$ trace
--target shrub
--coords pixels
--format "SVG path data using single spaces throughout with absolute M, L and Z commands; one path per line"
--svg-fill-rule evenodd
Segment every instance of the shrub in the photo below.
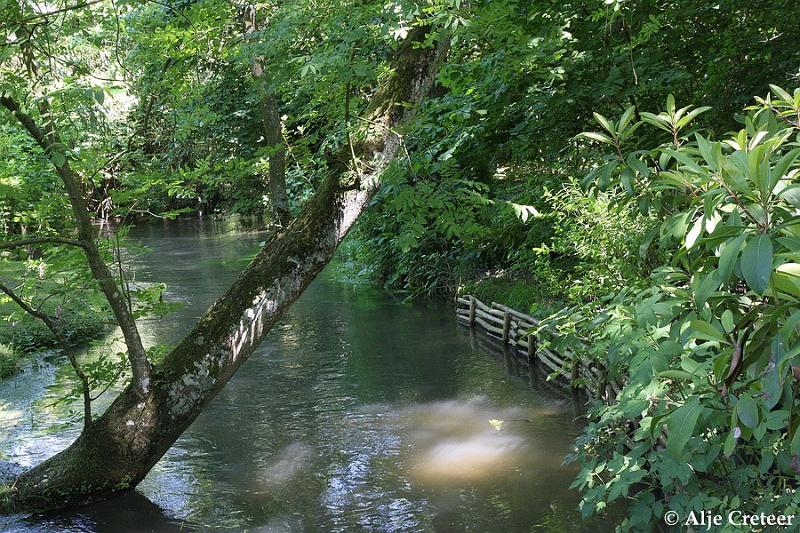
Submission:
M 582 510 L 586 516 L 624 498 L 631 504 L 620 529 L 650 530 L 668 508 L 683 518 L 693 511 L 795 514 L 799 507 L 796 492 L 800 470 L 800 403 L 797 399 L 798 378 L 793 371 L 800 355 L 800 225 L 797 217 L 800 207 L 797 133 L 800 128 L 800 89 L 792 94 L 773 86 L 774 96 L 761 100 L 743 120 L 744 128 L 719 142 L 689 130 L 694 118 L 707 109 L 678 108 L 670 96 L 665 113 L 641 113 L 642 121 L 667 133 L 664 143 L 651 150 L 635 149 L 633 109 L 627 110 L 618 122 L 595 116 L 604 130 L 585 135 L 614 149 L 586 179 L 585 184 L 614 196 L 621 205 L 635 205 L 659 221 L 658 232 L 642 246 L 655 248 L 662 261 L 651 271 L 646 289 L 627 288 L 603 300 L 552 316 L 546 325 L 565 334 L 562 340 L 588 359 L 601 360 L 624 386 L 615 402 L 593 408 L 591 422 L 578 442 L 574 457 L 583 466 L 574 484 L 583 491 Z

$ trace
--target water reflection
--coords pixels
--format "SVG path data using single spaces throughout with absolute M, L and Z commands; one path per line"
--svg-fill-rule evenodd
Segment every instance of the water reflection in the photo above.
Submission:
M 571 405 L 506 373 L 504 363 L 471 344 L 469 332 L 455 324 L 450 305 L 421 302 L 408 304 L 381 291 L 337 282 L 322 274 L 219 395 L 152 471 L 133 495 L 101 505 L 55 516 L 5 519 L 0 525 L 23 531 L 170 531 L 174 529 L 280 531 L 463 531 L 598 530 L 596 525 L 581 525 L 576 512 L 577 495 L 568 489 L 573 472 L 559 465 L 579 430 Z M 167 299 L 184 301 L 185 306 L 165 320 L 143 322 L 142 333 L 148 345 L 175 342 L 234 277 L 262 235 L 225 232 L 212 223 L 175 222 L 135 228 L 130 234 L 153 252 L 136 258 L 137 280 L 168 283 Z M 65 433 L 51 431 L 69 415 L 67 407 L 47 408 L 47 398 L 58 394 L 72 379 L 64 366 L 46 368 L 0 384 L 0 401 L 10 423 L 1 421 L 0 450 L 22 464 L 32 464 L 64 447 L 77 433 L 77 426 Z

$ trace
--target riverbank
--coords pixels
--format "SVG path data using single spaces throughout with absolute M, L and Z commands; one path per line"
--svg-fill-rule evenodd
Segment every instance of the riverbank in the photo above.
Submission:
M 23 368 L 26 361 L 42 352 L 61 347 L 49 329 L 38 319 L 26 314 L 8 299 L 4 300 L 0 299 L 0 315 L 11 319 L 0 323 L 0 380 L 13 376 Z M 88 306 L 72 303 L 68 303 L 61 306 L 45 306 L 45 311 L 54 316 L 61 316 L 62 331 L 71 346 L 80 345 L 101 337 L 109 331 L 110 324 L 106 315 Z
M 0 344 L 0 379 L 16 374 L 21 366 L 21 357 L 10 348 L 4 344 Z

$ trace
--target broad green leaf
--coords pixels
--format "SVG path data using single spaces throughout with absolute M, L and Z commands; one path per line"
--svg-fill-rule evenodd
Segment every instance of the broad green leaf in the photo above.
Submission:
M 733 331 L 735 324 L 734 325 L 733 313 L 729 310 L 725 310 L 721 317 L 721 322 L 726 333 L 730 333 Z
M 700 215 L 694 222 L 691 228 L 687 234 L 685 241 L 685 245 L 687 249 L 691 249 L 695 244 L 699 238 L 702 232 L 704 225 L 704 217 Z
M 708 165 L 708 166 L 714 170 L 718 169 L 717 168 L 717 161 L 712 148 L 712 144 L 700 134 L 696 133 L 695 135 L 698 145 L 699 150 L 701 155 Z
M 663 151 L 683 164 L 683 168 L 687 169 L 696 174 L 701 175 L 705 174 L 708 172 L 701 167 L 700 167 L 695 160 L 684 152 L 668 148 Z
M 767 413 L 780 401 L 782 391 L 782 381 L 778 366 L 770 363 L 767 367 L 762 377 L 761 382 L 762 397 Z
M 675 99 L 674 95 L 671 93 L 667 95 L 666 105 L 666 109 L 668 113 L 673 114 L 675 113 L 676 104 L 675 103 Z
M 702 320 L 693 320 L 689 323 L 691 328 L 693 337 L 705 340 L 717 341 L 724 343 L 729 343 L 722 332 L 721 332 L 711 324 Z
M 667 119 L 664 118 L 649 112 L 641 112 L 640 115 L 645 122 L 665 131 L 670 132 L 672 131 L 671 127 Z M 663 168 L 665 165 L 662 165 Z
M 695 118 L 700 114 L 706 112 L 712 108 L 708 106 L 702 106 L 704 107 L 699 107 L 691 111 L 684 117 L 679 120 L 677 124 L 678 128 L 683 128 L 686 126 Z
M 746 234 L 741 234 L 741 235 L 732 240 L 725 242 L 722 247 L 718 264 L 718 274 L 721 281 L 725 282 L 730 279 L 734 269 L 736 259 L 746 238 Z
M 613 135 L 615 134 L 614 128 L 607 118 L 602 115 L 598 113 L 594 112 L 593 115 L 596 121 L 607 131 Z
M 734 428 L 729 431 L 728 435 L 725 440 L 723 452 L 726 457 L 730 457 L 735 449 L 736 437 L 735 433 L 738 428 Z
M 787 187 L 780 192 L 778 196 L 782 197 L 794 207 L 800 209 L 800 185 L 794 185 Z
M 608 144 L 613 144 L 613 140 L 607 136 L 603 134 L 595 132 L 583 132 L 577 136 L 597 141 Z
M 792 456 L 800 455 L 800 426 L 795 430 L 794 435 L 790 444 L 790 452 Z
M 698 309 L 702 309 L 708 299 L 714 291 L 718 288 L 720 283 L 716 275 L 716 271 L 713 271 L 708 274 L 701 276 L 699 282 L 693 284 L 693 290 L 695 297 L 695 303 Z
M 755 428 L 758 423 L 758 409 L 753 398 L 745 394 L 740 397 L 736 405 L 736 410 L 739 420 L 747 427 L 752 429 Z
M 783 100 L 787 102 L 793 102 L 792 96 L 786 91 L 780 87 L 771 83 L 769 86 L 773 93 Z
M 687 380 L 692 381 L 698 377 L 691 373 L 681 370 L 673 369 L 671 370 L 665 370 L 657 373 L 657 377 L 662 378 L 668 379 L 672 379 Z
M 786 263 L 777 267 L 776 271 L 780 273 L 795 277 L 800 277 L 800 264 L 796 263 Z
M 634 115 L 635 110 L 635 106 L 629 106 L 624 112 L 619 122 L 618 127 L 618 132 L 623 132 L 627 127 L 629 125 L 630 121 Z
M 782 272 L 777 272 L 772 278 L 776 291 L 790 295 L 796 298 L 800 298 L 800 277 Z
M 795 311 L 786 321 L 783 326 L 781 330 L 781 334 L 782 338 L 786 341 L 790 340 L 793 334 L 797 332 L 797 327 L 800 322 L 800 311 Z
M 773 168 L 775 184 L 781 178 L 785 176 L 790 167 L 800 155 L 800 148 L 795 148 L 784 155 Z
M 694 432 L 698 420 L 704 408 L 700 405 L 698 398 L 692 397 L 683 405 L 674 411 L 669 417 L 667 424 L 669 432 L 667 443 L 667 451 L 674 459 L 680 459 L 685 453 L 685 447 Z
M 750 239 L 742 252 L 741 262 L 742 272 L 746 282 L 756 293 L 761 294 L 767 289 L 772 269 L 773 248 L 770 236 L 762 234 Z

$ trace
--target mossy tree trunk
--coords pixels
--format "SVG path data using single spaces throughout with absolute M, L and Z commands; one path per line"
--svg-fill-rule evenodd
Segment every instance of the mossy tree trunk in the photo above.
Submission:
M 147 390 L 131 385 L 121 393 L 103 415 L 86 427 L 78 439 L 65 450 L 20 476 L 8 496 L 13 509 L 53 509 L 97 500 L 136 486 L 221 389 L 259 344 L 262 338 L 330 260 L 338 245 L 363 211 L 379 186 L 381 174 L 398 153 L 402 142 L 396 130 L 413 117 L 415 107 L 430 88 L 447 49 L 446 41 L 432 49 L 413 46 L 424 39 L 425 28 L 417 28 L 396 52 L 393 74 L 377 92 L 368 113 L 369 135 L 351 152 L 349 146 L 327 178 L 299 216 L 275 234 L 224 295 L 217 300 L 199 320 L 193 329 L 152 372 L 152 380 Z M 369 173 L 354 177 L 349 164 L 353 152 L 368 165 Z

